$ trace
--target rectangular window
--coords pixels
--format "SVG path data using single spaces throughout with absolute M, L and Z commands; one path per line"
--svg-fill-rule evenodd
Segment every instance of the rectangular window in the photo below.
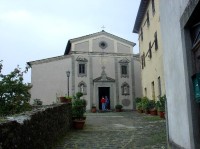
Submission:
M 152 56 L 151 45 L 151 41 L 149 44 L 149 57 L 151 60 Z
M 155 4 L 154 0 L 152 0 L 152 13 L 154 17 L 155 11 Z
M 155 100 L 155 92 L 154 81 L 151 83 L 152 87 L 152 99 Z
M 143 40 L 143 31 L 141 27 L 141 34 L 140 32 L 141 40 L 142 42 Z
M 160 98 L 162 93 L 161 86 L 161 81 L 159 76 L 158 79 L 158 95 Z
M 147 21 L 146 19 L 147 23 L 147 27 L 151 26 L 150 25 L 149 15 L 149 11 L 147 11 Z
M 144 67 L 144 62 L 143 64 L 144 60 L 143 62 L 143 56 L 142 54 L 141 58 L 142 70 Z
M 154 34 L 154 38 L 155 48 L 156 51 L 158 48 L 158 43 L 157 36 L 157 32 L 155 32 Z
M 145 93 L 145 97 L 147 97 L 147 88 L 145 87 L 144 89 Z
M 85 74 L 85 64 L 79 64 L 79 74 Z
M 123 66 L 125 65 L 121 66 L 122 74 L 123 75 L 127 75 L 127 66 Z

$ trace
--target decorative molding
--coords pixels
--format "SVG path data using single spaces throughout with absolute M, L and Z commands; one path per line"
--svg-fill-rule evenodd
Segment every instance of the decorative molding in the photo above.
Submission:
M 76 59 L 76 61 L 84 62 L 88 62 L 89 61 L 85 58 L 81 56 L 78 56 Z
M 131 102 L 130 101 L 129 99 L 123 99 L 122 101 L 122 105 L 125 106 L 129 106 Z
M 79 92 L 81 92 L 85 95 L 87 95 L 87 86 L 85 82 L 83 81 L 82 81 L 78 84 Z
M 124 82 L 121 86 L 122 95 L 129 95 L 130 93 L 130 88 L 128 83 Z
M 103 41 L 99 42 L 99 47 L 102 49 L 106 49 L 108 46 L 107 42 Z
M 119 63 L 129 63 L 130 61 L 126 58 L 124 58 L 120 60 Z

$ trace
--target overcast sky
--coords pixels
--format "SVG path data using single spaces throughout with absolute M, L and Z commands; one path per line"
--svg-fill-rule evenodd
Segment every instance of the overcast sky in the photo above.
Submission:
M 105 28 L 105 31 L 123 38 L 136 43 L 137 44 L 134 48 L 134 53 L 138 53 L 138 35 L 132 33 L 133 28 L 139 5 L 140 0 L 0 0 L 0 60 L 3 60 L 3 73 L 6 74 L 13 70 L 18 65 L 23 68 L 24 68 L 27 62 L 51 57 L 63 55 L 68 40 L 71 39 L 101 31 L 104 24 Z M 29 69 L 29 73 L 25 77 L 25 82 L 31 82 L 31 74 Z

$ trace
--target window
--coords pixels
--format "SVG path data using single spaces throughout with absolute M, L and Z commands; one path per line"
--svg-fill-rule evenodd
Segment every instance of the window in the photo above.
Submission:
M 85 74 L 85 64 L 79 64 L 79 74 Z
M 129 95 L 129 85 L 125 82 L 124 82 L 121 87 L 122 91 L 122 95 Z
M 121 77 L 126 77 L 124 78 L 128 77 L 128 64 L 121 64 Z
M 82 81 L 83 82 L 80 82 L 78 86 L 79 90 L 79 92 L 83 93 L 85 96 L 87 93 L 87 88 L 86 84 Z
M 155 100 L 155 90 L 154 85 L 154 81 L 151 83 L 152 87 L 152 99 Z
M 148 50 L 149 54 L 148 56 L 151 60 L 152 56 L 151 45 L 151 41 L 149 44 L 149 52 Z
M 122 64 L 121 68 L 122 66 L 121 70 L 122 68 L 122 75 L 127 75 L 127 66 L 123 66 Z
M 161 97 L 162 92 L 161 87 L 161 81 L 159 76 L 158 79 L 158 97 Z
M 143 55 L 141 57 L 141 64 L 143 70 L 144 66 Z
M 145 86 L 144 90 L 145 94 L 145 97 L 147 97 L 147 88 Z
M 123 58 L 123 59 L 119 61 L 120 65 L 121 73 L 121 77 L 128 78 L 129 76 L 129 72 L 128 65 L 129 67 L 128 63 L 130 62 L 127 58 Z
M 79 57 L 75 60 L 79 62 L 77 63 L 78 65 L 78 77 L 82 77 L 87 76 L 87 61 L 88 63 L 87 59 L 84 58 L 79 56 Z
M 143 41 L 143 31 L 141 26 L 141 31 L 140 35 L 141 37 L 141 41 Z
M 154 0 L 152 0 L 152 13 L 154 17 L 155 11 L 155 4 Z
M 159 49 L 158 48 L 158 43 L 157 36 L 157 32 L 154 33 L 154 38 L 155 50 Z
M 144 68 L 146 64 L 145 63 L 145 53 L 143 51 L 143 55 L 141 57 L 142 69 Z
M 150 25 L 149 15 L 149 11 L 147 11 L 147 21 L 146 19 L 147 23 L 147 27 L 151 26 Z
M 145 53 L 143 51 L 143 59 L 144 63 L 143 61 L 144 68 L 146 66 L 145 59 Z

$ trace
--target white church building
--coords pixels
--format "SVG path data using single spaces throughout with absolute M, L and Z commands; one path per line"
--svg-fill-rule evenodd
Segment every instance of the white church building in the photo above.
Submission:
M 101 109 L 101 105 L 100 100 L 102 96 L 107 96 L 110 100 L 110 109 L 114 109 L 116 104 L 121 104 L 124 109 L 135 109 L 135 97 L 141 97 L 141 79 L 139 55 L 133 53 L 133 48 L 136 44 L 129 41 L 109 33 L 102 30 L 103 31 L 92 34 L 68 40 L 64 55 L 55 57 L 28 62 L 31 67 L 31 83 L 33 86 L 31 90 L 31 102 L 35 99 L 41 99 L 44 105 L 46 105 L 58 102 L 58 97 L 63 96 L 71 96 L 78 92 L 82 92 L 84 94 L 83 98 L 87 100 L 87 110 L 91 109 L 92 105 L 96 105 L 97 109 Z M 67 77 L 67 72 L 69 73 Z

